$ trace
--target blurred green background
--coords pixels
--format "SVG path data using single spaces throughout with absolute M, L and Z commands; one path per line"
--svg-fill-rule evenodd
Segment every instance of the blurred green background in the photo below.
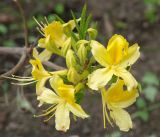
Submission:
M 97 27 L 99 32 L 98 38 L 105 46 L 111 36 L 116 33 L 124 36 L 133 45 L 136 41 L 140 46 L 141 52 L 141 56 L 138 62 L 133 66 L 132 71 L 134 75 L 142 85 L 142 89 L 140 97 L 135 104 L 129 108 L 129 112 L 132 114 L 133 124 L 133 130 L 126 133 L 121 133 L 117 127 L 111 128 L 109 124 L 106 129 L 103 129 L 101 98 L 100 96 L 94 93 L 90 95 L 86 94 L 87 98 L 83 102 L 84 109 L 92 116 L 86 120 L 78 119 L 77 122 L 72 121 L 70 130 L 66 133 L 57 132 L 54 128 L 54 119 L 45 124 L 41 118 L 33 118 L 33 113 L 39 113 L 35 93 L 35 86 L 23 87 L 25 88 L 15 86 L 10 84 L 10 81 L 0 81 L 0 137 L 160 137 L 160 90 L 159 92 L 160 71 L 160 0 L 87 0 L 89 1 L 81 0 L 21 0 L 27 18 L 27 22 L 29 31 L 29 42 L 32 44 L 36 44 L 37 39 L 41 36 L 36 29 L 37 25 L 33 18 L 34 15 L 39 20 L 43 20 L 45 15 L 50 22 L 55 18 L 54 14 L 58 14 L 63 19 L 67 21 L 71 19 L 70 11 L 73 10 L 78 17 L 80 16 L 83 5 L 87 3 L 89 13 L 93 14 L 93 20 L 97 23 Z M 22 21 L 17 7 L 12 0 L 0 0 L 0 47 L 23 47 L 24 43 Z M 13 67 L 19 58 L 19 56 L 0 55 L 0 73 L 2 73 Z M 21 75 L 25 72 L 29 71 L 26 66 L 23 70 L 19 70 L 19 75 Z M 64 60 L 57 60 L 63 65 Z

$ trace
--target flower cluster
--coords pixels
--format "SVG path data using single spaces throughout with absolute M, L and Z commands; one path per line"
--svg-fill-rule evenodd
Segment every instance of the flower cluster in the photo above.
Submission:
M 140 55 L 138 43 L 131 46 L 123 36 L 117 34 L 113 35 L 108 42 L 107 46 L 103 46 L 102 44 L 95 40 L 97 35 L 97 31 L 93 26 L 89 28 L 90 16 L 86 17 L 86 10 L 85 7 L 80 18 L 77 20 L 72 12 L 73 19 L 66 23 L 60 19 L 51 22 L 41 23 L 37 22 L 39 25 L 39 30 L 42 35 L 38 42 L 38 49 L 41 48 L 41 52 L 38 52 L 37 48 L 34 48 L 33 53 L 33 59 L 29 60 L 32 67 L 32 77 L 16 78 L 12 78 L 22 82 L 21 85 L 29 84 L 35 82 L 36 82 L 36 91 L 37 99 L 39 102 L 39 106 L 46 105 L 50 105 L 50 107 L 42 114 L 35 117 L 44 116 L 48 116 L 48 119 L 44 120 L 46 121 L 55 116 L 55 129 L 62 131 L 67 131 L 70 126 L 70 113 L 73 113 L 75 117 L 88 118 L 89 116 L 82 108 L 80 104 L 86 92 L 93 90 L 102 96 L 102 106 L 103 110 L 104 128 L 106 125 L 106 119 L 112 126 L 114 122 L 122 131 L 128 131 L 132 126 L 132 121 L 128 112 L 123 109 L 133 104 L 138 96 L 138 84 L 137 82 L 130 72 L 131 66 L 136 62 Z M 44 68 L 43 63 L 48 60 L 52 61 L 52 55 L 57 55 L 63 57 L 66 63 L 66 69 L 55 71 L 49 71 Z

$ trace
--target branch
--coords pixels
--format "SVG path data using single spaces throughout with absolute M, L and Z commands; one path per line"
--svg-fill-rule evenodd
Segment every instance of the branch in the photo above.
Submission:
M 43 62 L 44 65 L 48 67 L 52 68 L 56 70 L 63 70 L 67 68 L 65 68 L 60 66 L 49 61 L 45 61 L 47 62 Z
M 9 55 L 13 56 L 18 55 L 22 55 L 24 52 L 25 49 L 27 53 L 30 54 L 32 50 L 32 48 L 26 48 L 28 49 L 19 47 L 10 48 L 4 47 L 0 47 L 0 55 Z M 48 61 L 42 63 L 44 64 L 44 65 L 51 68 L 55 70 L 62 70 L 66 68 L 60 66 Z
M 25 48 L 18 47 L 10 48 L 4 47 L 0 47 L 0 55 L 19 55 L 23 54 L 23 52 Z M 31 48 L 28 48 L 26 49 L 29 54 L 29 49 Z
M 11 69 L 5 73 L 4 73 L 0 75 L 0 79 L 1 79 L 5 78 L 2 76 L 8 76 L 15 73 L 15 71 L 16 73 L 18 69 L 22 66 L 25 61 L 27 56 L 27 52 L 25 50 L 17 64 Z

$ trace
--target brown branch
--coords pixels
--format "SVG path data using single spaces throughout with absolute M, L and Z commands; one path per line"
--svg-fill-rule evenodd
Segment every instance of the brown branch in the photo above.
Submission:
M 30 52 L 31 54 L 32 48 L 24 49 L 26 48 L 16 47 L 10 48 L 4 47 L 0 47 L 0 55 L 9 55 L 13 56 L 18 55 L 22 55 L 24 52 L 24 50 L 28 50 L 26 51 L 29 55 Z M 65 68 L 55 64 L 49 61 L 45 61 L 47 62 L 43 62 L 44 65 L 51 68 L 55 70 L 61 70 L 65 69 Z
M 18 47 L 10 48 L 4 47 L 0 47 L 0 55 L 19 55 L 23 54 L 23 52 L 25 48 Z M 30 49 L 27 49 L 27 53 L 28 51 Z
M 15 73 L 15 71 L 16 73 L 18 69 L 23 65 L 25 61 L 27 56 L 27 52 L 25 50 L 17 64 L 11 69 L 5 73 L 4 73 L 0 75 L 0 79 L 1 79 L 5 78 L 2 76 L 8 76 Z
M 44 62 L 42 63 L 48 67 L 53 68 L 55 70 L 62 70 L 67 69 L 63 67 L 53 63 L 49 61 Z

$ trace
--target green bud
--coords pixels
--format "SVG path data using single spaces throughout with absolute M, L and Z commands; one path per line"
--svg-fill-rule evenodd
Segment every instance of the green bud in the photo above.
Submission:
M 94 40 L 97 36 L 98 33 L 96 29 L 91 28 L 90 27 L 87 31 L 89 35 L 90 39 Z
M 81 76 L 79 75 L 75 69 L 76 68 L 70 67 L 68 73 L 67 72 L 67 77 L 69 81 L 75 84 L 79 82 L 81 80 Z
M 76 58 L 74 54 L 73 50 L 69 49 L 67 52 L 66 57 L 66 64 L 68 68 L 73 67 L 75 67 L 77 63 L 76 60 Z
M 61 50 L 63 56 L 66 56 L 67 51 L 70 49 L 71 45 L 71 38 L 68 38 L 64 43 Z
M 78 46 L 80 47 L 79 48 L 77 54 L 80 60 L 80 63 L 83 65 L 85 62 L 87 58 L 87 51 L 84 44 L 82 44 Z

